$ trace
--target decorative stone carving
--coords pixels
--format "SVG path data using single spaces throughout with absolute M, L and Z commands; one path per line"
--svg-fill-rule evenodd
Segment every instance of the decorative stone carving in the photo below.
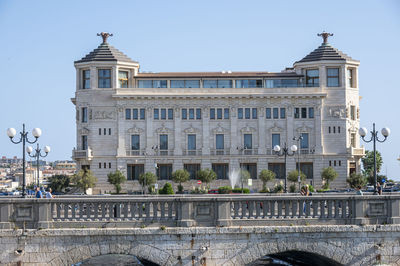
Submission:
M 88 135 L 90 131 L 88 128 L 84 127 L 79 131 L 81 135 Z
M 361 118 L 360 117 L 360 110 L 358 106 L 357 111 L 357 119 Z
M 193 127 L 191 123 L 190 126 L 191 127 L 184 129 L 184 132 L 187 134 L 198 133 L 201 131 L 198 129 Z
M 276 122 L 275 122 L 273 127 L 269 128 L 270 132 L 283 132 L 283 128 L 279 127 Z
M 135 125 L 134 127 L 128 129 L 127 131 L 128 133 L 139 134 L 143 133 L 144 131 L 143 129 L 139 128 Z
M 156 130 L 157 133 L 162 134 L 167 133 L 171 133 L 173 130 L 166 127 L 164 123 L 162 123 L 161 127 L 157 129 Z
M 348 109 L 347 109 L 343 106 L 329 106 L 331 107 L 327 107 L 327 112 L 329 117 L 338 118 L 346 118 L 348 115 Z
M 89 120 L 92 120 L 92 116 L 93 118 L 92 113 L 93 113 L 92 109 L 89 109 Z
M 116 107 L 118 112 L 123 112 L 123 110 L 127 107 L 121 104 L 117 104 L 117 106 Z
M 351 124 L 348 130 L 350 133 L 356 133 L 358 131 L 358 127 L 354 124 L 356 123 L 351 122 Z
M 93 117 L 94 120 L 102 120 L 115 119 L 115 117 L 116 113 L 113 111 L 95 111 Z
M 242 134 L 251 133 L 256 131 L 256 129 L 252 127 L 249 127 L 246 123 L 246 127 L 245 127 L 240 130 Z
M 228 130 L 222 127 L 220 123 L 218 123 L 218 127 L 217 127 L 212 130 L 214 134 L 221 134 L 228 133 Z
M 311 130 L 313 129 L 305 125 L 305 123 L 303 123 L 302 126 L 297 128 L 296 131 L 299 133 L 305 133 L 313 131 Z

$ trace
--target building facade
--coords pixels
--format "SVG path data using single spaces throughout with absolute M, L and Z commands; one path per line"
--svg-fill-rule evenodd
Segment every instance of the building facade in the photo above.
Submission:
M 322 185 L 321 173 L 323 168 L 331 166 L 340 174 L 331 187 L 346 187 L 346 179 L 350 173 L 359 171 L 360 158 L 365 152 L 360 146 L 358 133 L 359 123 L 359 100 L 358 73 L 359 61 L 353 59 L 330 45 L 327 41 L 329 34 L 321 33 L 324 41 L 317 49 L 282 72 L 176 72 L 144 73 L 139 71 L 139 63 L 131 59 L 107 43 L 108 33 L 102 33 L 103 41 L 99 47 L 75 63 L 76 73 L 76 92 L 72 101 L 76 108 L 77 145 L 73 152 L 73 158 L 77 163 L 77 169 L 91 169 L 99 180 L 94 192 L 103 192 L 113 189 L 107 182 L 107 174 L 118 169 L 129 178 L 123 187 L 128 191 L 139 189 L 138 176 L 144 172 L 155 172 L 160 180 L 169 180 L 173 171 L 187 168 L 193 180 L 186 185 L 190 187 L 195 183 L 197 170 L 208 168 L 213 169 L 219 177 L 212 187 L 229 184 L 229 174 L 241 169 L 249 170 L 255 188 L 260 188 L 258 174 L 264 169 L 269 169 L 277 173 L 277 180 L 284 178 L 285 172 L 284 158 L 276 155 L 273 150 L 275 145 L 286 146 L 299 145 L 300 156 L 287 157 L 286 173 L 296 169 L 299 158 L 300 168 L 306 175 L 308 182 L 318 187 Z M 300 136 L 303 140 L 293 141 Z

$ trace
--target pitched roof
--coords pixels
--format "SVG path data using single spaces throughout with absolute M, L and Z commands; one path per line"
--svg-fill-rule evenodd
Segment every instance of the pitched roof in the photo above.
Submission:
M 133 63 L 139 63 L 135 61 L 134 61 L 117 49 L 107 43 L 103 43 L 98 46 L 98 47 L 81 59 L 77 61 L 75 61 L 75 63 L 79 63 L 95 61 L 115 61 Z
M 321 46 L 320 46 L 309 54 L 299 61 L 295 62 L 296 63 L 310 62 L 315 61 L 330 60 L 345 61 L 349 60 L 354 61 L 359 61 L 353 59 L 349 56 L 345 54 L 337 49 L 333 47 L 328 43 L 322 43 Z

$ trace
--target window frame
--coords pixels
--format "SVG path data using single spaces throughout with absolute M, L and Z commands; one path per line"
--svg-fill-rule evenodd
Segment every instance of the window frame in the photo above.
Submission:
M 340 68 L 336 67 L 330 67 L 326 69 L 326 73 L 327 81 L 326 79 L 327 85 L 327 87 L 340 87 Z M 337 70 L 337 76 L 333 76 L 329 74 L 329 70 Z M 337 83 L 337 85 L 330 85 L 329 82 L 330 79 L 336 79 Z
M 83 69 L 82 72 L 82 89 L 90 89 L 91 86 L 90 85 L 90 69 Z M 86 73 L 88 73 L 89 75 L 89 77 L 86 77 Z M 87 85 L 86 81 L 88 81 L 88 87 L 85 86 Z
M 112 70 L 108 68 L 99 68 L 98 71 L 98 88 L 112 88 Z M 104 82 L 99 82 L 102 80 L 108 80 L 109 82 L 109 87 L 103 86 Z M 104 73 L 101 71 L 109 71 L 110 75 L 109 77 L 107 76 L 100 75 L 100 73 Z M 106 85 L 108 85 L 107 83 Z
M 128 88 L 129 86 L 129 71 L 127 70 L 118 70 L 118 87 L 121 88 Z M 126 78 L 122 78 L 120 77 L 120 73 L 126 73 Z

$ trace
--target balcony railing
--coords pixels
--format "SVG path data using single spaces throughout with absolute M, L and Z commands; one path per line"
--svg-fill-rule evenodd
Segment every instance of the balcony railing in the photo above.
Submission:
M 86 150 L 78 150 L 74 149 L 72 153 L 72 158 L 75 160 L 91 160 L 93 156 L 92 154 L 92 150 L 88 147 L 88 149 Z
M 272 196 L 268 195 L 244 195 L 180 196 L 135 197 L 129 196 L 89 197 L 64 197 L 40 200 L 27 198 L 0 198 L 0 212 L 5 215 L 0 215 L 0 229 L 24 228 L 28 229 L 49 228 L 99 228 L 103 227 L 138 228 L 144 225 L 156 227 L 163 225 L 172 227 L 209 226 L 241 226 L 304 225 L 348 225 L 377 224 L 400 224 L 400 195 L 366 195 L 362 196 L 341 194 L 333 195 L 314 195 L 310 197 L 291 195 Z
M 230 155 L 230 149 L 210 149 L 210 155 Z
M 127 156 L 140 156 L 145 155 L 145 150 L 143 149 L 139 149 L 141 150 L 127 150 L 126 153 Z
M 202 149 L 189 150 L 185 149 L 184 149 L 182 153 L 184 155 L 197 156 L 202 155 Z
M 258 149 L 240 149 L 239 152 L 240 155 L 257 155 L 258 153 Z
M 300 154 L 306 155 L 309 154 L 313 154 L 315 153 L 315 149 L 308 148 L 304 149 L 306 148 L 302 148 L 301 150 L 300 148 Z
M 351 147 L 349 148 L 348 149 L 348 153 L 349 153 L 353 156 L 361 156 L 361 157 L 365 155 L 365 151 L 364 147 L 358 148 Z
M 154 150 L 154 154 L 157 156 L 173 156 L 174 154 L 174 150 Z

